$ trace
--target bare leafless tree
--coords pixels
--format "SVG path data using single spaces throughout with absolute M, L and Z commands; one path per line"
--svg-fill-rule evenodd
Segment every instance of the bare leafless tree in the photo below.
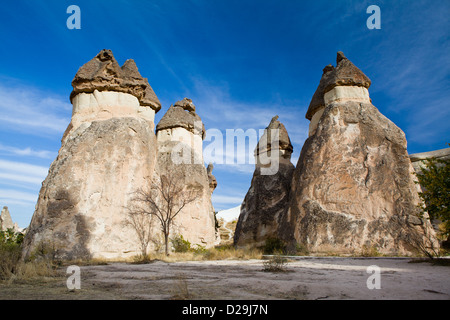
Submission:
M 138 209 L 136 211 L 136 207 L 128 207 L 128 218 L 126 224 L 132 227 L 136 232 L 139 241 L 142 258 L 143 261 L 147 260 L 147 249 L 149 244 L 152 240 L 153 216 L 149 215 Z
M 196 191 L 191 189 L 187 189 L 184 184 L 182 179 L 169 172 L 158 179 L 154 179 L 149 189 L 138 189 L 131 200 L 133 204 L 130 209 L 130 217 L 136 217 L 136 221 L 139 223 L 145 218 L 154 217 L 160 224 L 161 230 L 164 236 L 165 254 L 169 255 L 169 237 L 171 228 L 174 220 L 177 216 L 188 204 L 193 202 L 197 197 Z M 142 232 L 142 238 L 147 240 L 148 233 Z

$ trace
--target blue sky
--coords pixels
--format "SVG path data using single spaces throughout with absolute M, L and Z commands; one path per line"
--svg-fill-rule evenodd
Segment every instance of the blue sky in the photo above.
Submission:
M 278 115 L 287 128 L 294 146 L 293 161 L 295 165 L 307 133 L 308 122 L 304 117 L 311 98 L 319 82 L 323 67 L 330 63 L 335 64 L 336 52 L 342 50 L 373 82 L 369 90 L 374 105 L 406 133 L 409 153 L 423 152 L 447 147 L 450 130 L 450 2 L 446 0 L 385 1 L 319 0 L 310 1 L 290 0 L 259 0 L 145 1 L 18 0 L 2 3 L 0 11 L 0 206 L 8 206 L 15 221 L 23 228 L 29 224 L 41 184 L 61 145 L 60 139 L 71 118 L 70 92 L 72 80 L 79 67 L 91 59 L 103 48 L 111 49 L 120 64 L 131 58 L 135 60 L 142 75 L 147 78 L 164 107 L 156 116 L 157 123 L 170 105 L 185 97 L 192 99 L 207 129 L 215 128 L 225 133 L 226 129 L 264 129 L 274 115 Z M 213 203 L 217 210 L 230 208 L 240 204 L 249 187 L 253 170 L 251 165 L 223 165 L 215 165 L 214 173 L 219 184 L 213 195 Z M 81 30 L 70 30 L 66 27 L 67 7 L 74 4 L 81 8 Z M 374 4 L 381 8 L 381 30 L 370 30 L 366 27 L 367 7 Z

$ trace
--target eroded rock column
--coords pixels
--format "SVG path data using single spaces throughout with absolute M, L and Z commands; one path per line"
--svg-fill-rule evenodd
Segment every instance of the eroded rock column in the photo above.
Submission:
M 154 115 L 160 108 L 160 104 L 147 80 L 140 75 L 134 61 L 128 60 L 121 68 L 110 50 L 102 50 L 96 57 L 79 69 L 72 83 L 73 89 L 71 96 L 73 107 L 72 119 L 62 139 L 62 144 L 57 157 L 50 167 L 48 175 L 42 185 L 35 211 L 24 241 L 24 256 L 30 256 L 38 245 L 43 244 L 56 250 L 56 257 L 64 260 L 97 258 L 104 259 L 125 259 L 140 253 L 136 231 L 126 224 L 128 207 L 135 191 L 150 184 L 155 169 L 157 149 L 154 131 Z
M 280 238 L 279 232 L 281 231 L 280 221 L 288 206 L 291 181 L 294 167 L 290 160 L 293 149 L 286 129 L 276 116 L 271 121 L 260 140 L 255 150 L 255 168 L 250 187 L 241 206 L 241 210 L 234 236 L 234 242 L 238 247 L 251 246 L 263 246 L 267 238 Z
M 419 198 L 412 174 L 413 170 L 407 153 L 405 135 L 397 126 L 384 116 L 371 103 L 368 92 L 371 81 L 339 51 L 337 57 L 337 67 L 327 66 L 324 70 L 319 86 L 313 97 L 306 116 L 310 121 L 310 135 L 303 146 L 292 184 L 292 196 L 284 225 L 285 230 L 291 229 L 286 239 L 306 247 L 312 252 L 359 253 L 366 247 L 384 254 L 416 254 L 411 238 L 418 239 L 428 244 L 435 243 L 435 237 L 428 220 L 417 218 Z
M 205 136 L 205 128 L 200 118 L 197 114 L 195 106 L 190 99 L 186 98 L 172 105 L 161 119 L 156 128 L 157 142 L 158 146 L 157 167 L 155 174 L 161 176 L 165 174 L 173 175 L 184 184 L 186 189 L 195 190 L 198 194 L 197 199 L 185 207 L 174 220 L 171 236 L 181 235 L 192 244 L 198 244 L 206 247 L 210 247 L 218 243 L 219 238 L 215 228 L 215 221 L 214 210 L 211 200 L 211 189 L 210 180 L 203 159 L 203 140 Z

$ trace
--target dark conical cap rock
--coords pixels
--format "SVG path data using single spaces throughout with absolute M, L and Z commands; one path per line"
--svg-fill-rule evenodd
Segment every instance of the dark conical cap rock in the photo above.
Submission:
M 192 100 L 188 98 L 184 98 L 184 99 L 175 103 L 174 106 L 180 107 L 187 111 L 194 111 L 195 113 L 195 106 L 192 101 Z
M 371 84 L 371 80 L 358 68 L 349 60 L 346 57 L 342 52 L 337 52 L 337 65 L 335 69 L 334 75 L 325 86 L 325 93 L 327 92 L 336 86 L 357 86 L 364 87 L 368 89 Z
M 310 121 L 316 111 L 325 106 L 324 94 L 337 86 L 357 86 L 369 88 L 371 84 L 371 80 L 345 56 L 343 52 L 339 51 L 337 54 L 336 67 L 329 65 L 324 68 L 322 77 L 318 87 L 312 98 L 307 112 L 305 117 Z
M 271 150 L 271 143 L 270 145 L 271 137 L 271 129 L 275 129 L 279 130 L 279 138 L 278 136 L 279 149 L 289 151 L 289 153 L 292 153 L 293 149 L 288 133 L 284 125 L 278 120 L 279 116 L 274 116 L 266 129 L 264 133 L 257 145 L 255 152 L 255 156 L 259 155 L 260 153 L 267 152 Z M 263 142 L 266 145 L 262 145 Z
M 121 66 L 122 72 L 122 78 L 127 79 L 141 80 L 142 78 L 141 74 L 140 74 L 136 64 L 134 60 L 132 59 L 128 59 L 128 61 L 127 59 L 122 67 Z
M 177 102 L 169 108 L 165 115 L 160 120 L 156 127 L 156 132 L 161 130 L 181 127 L 195 134 L 200 135 L 204 140 L 205 134 L 205 128 L 200 117 L 195 113 L 195 107 L 191 99 L 185 98 L 182 100 Z
M 79 69 L 72 82 L 73 90 L 71 94 L 71 100 L 78 94 L 83 92 L 87 93 L 91 93 L 96 90 L 101 91 L 114 91 L 132 94 L 137 98 L 142 106 L 149 106 L 157 112 L 161 109 L 161 105 L 156 95 L 148 82 L 148 79 L 141 76 L 135 63 L 132 59 L 126 61 L 122 67 L 120 67 L 111 50 L 104 49 L 94 58 Z

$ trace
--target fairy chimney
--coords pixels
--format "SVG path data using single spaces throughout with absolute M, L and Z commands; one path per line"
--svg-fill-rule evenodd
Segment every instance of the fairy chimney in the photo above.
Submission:
M 102 50 L 98 55 L 79 69 L 72 83 L 73 89 L 70 99 L 73 105 L 73 111 L 71 121 L 62 139 L 62 144 L 57 157 L 50 166 L 49 173 L 42 185 L 35 211 L 24 242 L 24 256 L 29 256 L 40 243 L 49 243 L 55 248 L 57 257 L 64 260 L 99 258 L 104 259 L 125 259 L 140 253 L 136 233 L 131 226 L 127 225 L 127 208 L 136 189 L 146 186 L 151 182 L 156 164 L 157 148 L 156 137 L 154 133 L 154 115 L 162 106 L 146 79 L 141 76 L 133 60 L 128 60 L 121 68 L 110 50 Z
M 413 175 L 413 169 L 407 152 L 405 135 L 401 129 L 383 115 L 379 111 L 371 102 L 368 91 L 371 81 L 342 53 L 338 51 L 336 67 L 327 66 L 305 117 L 310 120 L 310 134 L 303 147 L 294 174 L 291 189 L 291 197 L 288 211 L 284 218 L 280 232 L 293 247 L 299 243 L 312 252 L 360 253 L 365 248 L 373 248 L 383 254 L 414 254 L 416 250 L 411 239 L 415 239 L 424 243 L 436 245 L 435 235 L 428 220 L 418 218 L 418 208 L 419 198 Z
M 203 140 L 205 136 L 205 128 L 201 119 L 196 112 L 196 108 L 191 99 L 185 98 L 171 106 L 156 126 L 156 133 L 158 150 L 156 175 L 160 176 L 168 172 L 177 176 L 179 181 L 183 181 L 187 189 L 196 190 L 199 195 L 196 200 L 185 207 L 174 220 L 173 235 L 179 234 L 192 243 L 208 247 L 215 245 L 219 239 L 215 229 L 215 223 L 214 210 L 211 199 L 211 189 L 210 178 L 203 161 Z
M 257 145 L 255 152 L 255 168 L 250 187 L 241 206 L 239 219 L 236 228 L 234 236 L 234 242 L 237 247 L 254 246 L 261 246 L 268 238 L 279 238 L 278 231 L 280 227 L 280 222 L 283 215 L 289 202 L 289 197 L 291 181 L 294 167 L 290 160 L 293 149 L 288 133 L 284 125 L 278 119 L 276 115 L 265 130 Z

